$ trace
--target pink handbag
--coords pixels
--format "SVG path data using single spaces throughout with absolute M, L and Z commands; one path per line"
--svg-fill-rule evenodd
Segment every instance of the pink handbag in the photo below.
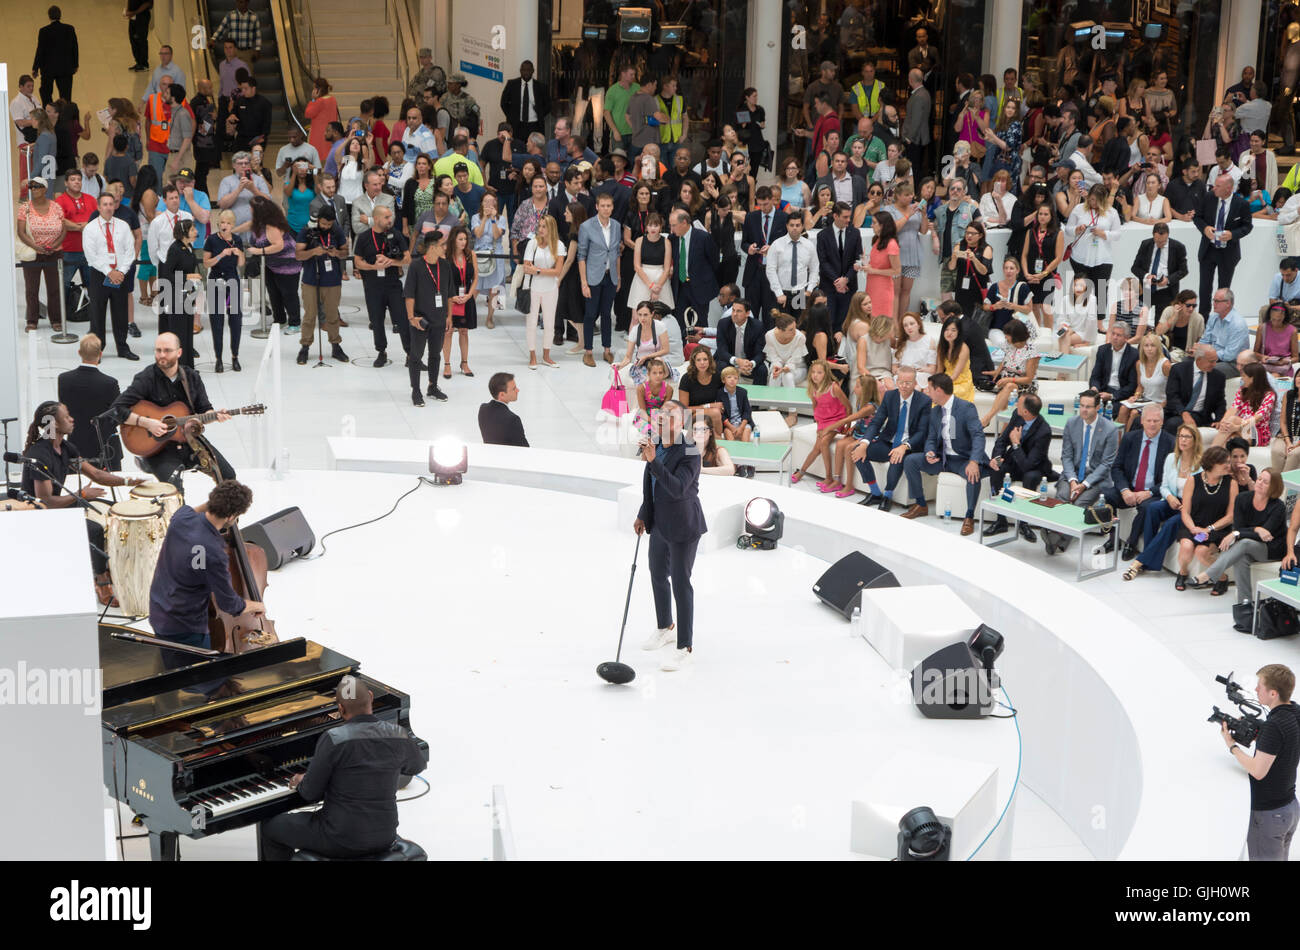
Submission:
M 604 395 L 602 399 L 601 409 L 612 414 L 617 419 L 630 412 L 629 402 L 626 389 L 621 382 L 619 371 L 615 368 L 613 383 Z

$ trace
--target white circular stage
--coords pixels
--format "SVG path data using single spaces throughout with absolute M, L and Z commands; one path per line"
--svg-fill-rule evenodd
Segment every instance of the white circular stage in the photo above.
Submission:
M 400 806 L 401 833 L 423 845 L 433 859 L 478 859 L 491 855 L 491 789 L 503 785 L 516 854 L 521 859 L 828 859 L 861 857 L 850 850 L 851 805 L 890 778 L 880 774 L 901 748 L 990 765 L 998 778 L 988 797 L 1001 813 L 1014 787 L 1018 755 L 1016 727 L 1010 720 L 928 721 L 912 707 L 908 687 L 840 614 L 822 605 L 810 589 L 827 564 L 785 545 L 772 552 L 738 551 L 733 531 L 716 550 L 701 550 L 694 572 L 697 608 L 694 665 L 674 674 L 657 669 L 665 652 L 642 652 L 640 645 L 655 624 L 643 541 L 622 656 L 638 673 L 631 686 L 611 687 L 595 676 L 596 664 L 614 657 L 636 538 L 612 501 L 474 480 L 472 469 L 462 486 L 420 486 L 389 518 L 330 537 L 325 548 L 270 575 L 265 600 L 282 639 L 303 635 L 359 660 L 363 672 L 411 695 L 411 728 L 430 744 L 430 794 Z M 245 523 L 296 503 L 317 534 L 381 515 L 417 481 L 412 476 L 346 472 L 296 472 L 282 482 L 248 477 L 256 499 Z M 181 842 L 200 857 L 213 848 L 235 858 L 252 837 L 237 833 L 202 842 Z M 1008 857 L 1011 813 L 979 857 Z M 208 490 L 201 476 L 186 481 L 194 503 Z

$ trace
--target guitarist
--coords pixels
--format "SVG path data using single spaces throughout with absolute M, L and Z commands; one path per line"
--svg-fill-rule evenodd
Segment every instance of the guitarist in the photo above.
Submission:
M 174 514 L 160 551 L 150 591 L 150 624 L 156 636 L 191 646 L 211 648 L 207 608 L 213 596 L 222 610 L 235 615 L 248 611 L 258 615 L 265 612 L 263 604 L 244 600 L 234 590 L 231 581 L 227 543 L 220 533 L 249 509 L 252 499 L 252 490 L 240 483 L 228 479 L 214 487 L 205 503 L 193 508 L 183 504 Z M 193 656 L 178 651 L 162 650 L 164 667 L 171 669 L 194 662 Z
M 178 337 L 171 333 L 163 333 L 156 339 L 154 364 L 138 373 L 105 414 L 113 425 L 139 425 L 155 436 L 162 436 L 168 428 L 163 422 L 138 415 L 132 408 L 141 401 L 148 401 L 162 407 L 180 401 L 190 408 L 188 414 L 210 413 L 213 408 L 197 370 L 180 366 L 181 345 Z M 140 459 L 141 464 L 160 481 L 170 482 L 183 492 L 181 475 L 184 471 L 198 467 L 193 449 L 186 443 L 168 442 L 156 455 Z M 235 479 L 235 472 L 226 459 L 213 448 L 212 453 L 224 480 Z M 224 422 L 232 418 L 226 412 L 219 412 L 216 420 Z

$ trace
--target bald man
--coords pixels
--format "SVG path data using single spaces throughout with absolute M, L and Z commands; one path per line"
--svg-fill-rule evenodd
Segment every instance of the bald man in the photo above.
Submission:
M 328 857 L 344 858 L 385 851 L 397 837 L 398 817 L 395 797 L 403 776 L 420 774 L 428 765 L 428 751 L 403 727 L 373 715 L 373 693 L 364 683 L 351 675 L 342 677 L 335 691 L 341 723 L 320 736 L 306 773 L 295 775 L 290 783 L 305 802 L 323 801 L 319 811 L 278 815 L 258 825 L 259 861 L 288 861 L 299 848 Z
M 105 416 L 114 425 L 143 427 L 156 437 L 163 437 L 167 428 L 162 422 L 136 413 L 133 408 L 139 401 L 147 401 L 161 407 L 180 402 L 187 407 L 186 415 L 214 412 L 198 370 L 180 366 L 181 344 L 176 334 L 164 333 L 157 338 L 154 350 L 154 363 L 137 374 L 128 388 L 115 400 Z M 182 475 L 184 471 L 196 468 L 198 461 L 194 452 L 187 443 L 168 441 L 158 453 L 140 460 L 143 467 L 161 481 L 170 482 L 183 492 Z M 233 480 L 237 475 L 226 459 L 213 447 L 213 455 L 223 479 Z M 227 411 L 217 411 L 216 421 L 225 422 L 231 418 Z
M 1233 179 L 1225 173 L 1215 179 L 1212 192 L 1200 198 L 1192 221 L 1202 236 L 1198 253 L 1200 264 L 1200 302 L 1210 302 L 1215 288 L 1230 288 L 1235 269 L 1241 258 L 1241 241 L 1252 229 L 1253 221 L 1247 199 L 1235 192 Z

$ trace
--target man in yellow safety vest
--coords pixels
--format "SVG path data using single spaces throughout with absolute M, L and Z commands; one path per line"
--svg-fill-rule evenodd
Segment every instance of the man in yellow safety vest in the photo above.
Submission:
M 660 123 L 661 158 L 671 165 L 674 153 L 681 147 L 688 147 L 686 141 L 690 118 L 685 114 L 683 97 L 677 93 L 678 83 L 676 77 L 669 76 L 662 81 L 660 91 L 658 96 L 662 112 L 668 116 L 668 121 Z
M 881 95 L 885 88 L 884 83 L 875 78 L 875 60 L 867 59 L 863 64 L 861 70 L 861 80 L 853 85 L 850 92 L 850 100 L 854 113 L 854 118 L 859 119 L 865 116 L 875 117 L 881 109 Z

